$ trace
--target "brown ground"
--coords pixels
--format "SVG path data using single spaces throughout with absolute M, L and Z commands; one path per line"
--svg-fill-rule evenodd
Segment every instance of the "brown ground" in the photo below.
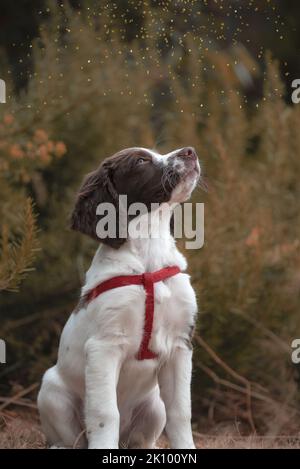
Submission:
M 27 412 L 18 413 L 13 411 L 7 411 L 1 415 L 0 438 L 0 448 L 21 449 L 38 448 L 45 448 L 45 440 L 38 421 L 36 413 L 31 410 Z M 216 448 L 231 448 L 235 449 L 239 448 L 250 449 L 259 448 L 257 449 L 276 448 L 300 448 L 300 436 L 284 437 L 262 437 L 254 435 L 244 437 L 239 435 L 231 429 L 221 429 L 217 435 L 200 434 L 196 432 L 194 434 L 197 447 L 205 449 Z M 167 448 L 167 442 L 162 438 L 158 447 Z

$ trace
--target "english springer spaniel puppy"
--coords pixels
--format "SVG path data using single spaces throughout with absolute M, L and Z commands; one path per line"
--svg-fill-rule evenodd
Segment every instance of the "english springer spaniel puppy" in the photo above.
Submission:
M 86 177 L 78 194 L 72 218 L 72 228 L 97 239 L 101 243 L 87 272 L 79 304 L 68 320 L 61 335 L 57 364 L 45 373 L 37 401 L 42 424 L 48 443 L 54 447 L 82 447 L 108 449 L 123 447 L 134 448 L 153 448 L 164 428 L 172 448 L 194 448 L 191 426 L 191 405 L 190 388 L 192 368 L 191 336 L 197 310 L 196 297 L 186 270 L 187 264 L 183 255 L 177 250 L 170 226 L 173 207 L 189 198 L 199 179 L 200 167 L 195 149 L 187 147 L 162 155 L 152 150 L 141 148 L 128 148 L 104 160 L 100 167 Z M 144 237 L 131 236 L 129 227 L 140 217 L 128 214 L 128 227 L 124 236 L 120 236 L 122 217 L 117 217 L 116 235 L 97 235 L 97 223 L 102 219 L 97 208 L 100 204 L 112 203 L 120 216 L 119 195 L 126 195 L 128 204 L 143 203 L 148 211 L 139 218 L 146 218 L 149 234 Z M 158 236 L 152 236 L 152 230 L 158 230 Z M 151 210 L 151 203 L 156 203 L 156 208 Z

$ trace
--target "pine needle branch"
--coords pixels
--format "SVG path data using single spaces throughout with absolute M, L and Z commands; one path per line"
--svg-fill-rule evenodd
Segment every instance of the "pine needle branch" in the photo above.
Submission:
M 9 291 L 17 291 L 22 280 L 27 276 L 28 272 L 32 270 L 32 265 L 38 249 L 37 232 L 36 216 L 34 212 L 32 200 L 28 198 L 20 216 L 20 236 L 15 236 L 9 233 L 9 229 L 7 225 L 3 224 L 0 245 L 0 291 L 6 290 Z

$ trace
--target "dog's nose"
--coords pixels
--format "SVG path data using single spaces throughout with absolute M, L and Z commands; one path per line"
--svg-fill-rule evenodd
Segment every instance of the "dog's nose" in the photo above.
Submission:
M 192 147 L 185 147 L 178 151 L 177 157 L 178 156 L 184 158 L 192 159 L 193 160 L 197 160 L 197 155 L 195 149 Z

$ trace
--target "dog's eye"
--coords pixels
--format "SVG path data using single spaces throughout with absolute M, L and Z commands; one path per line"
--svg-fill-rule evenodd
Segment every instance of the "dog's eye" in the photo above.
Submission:
M 138 165 L 146 163 L 147 161 L 149 161 L 144 158 L 141 157 L 137 159 L 137 163 Z

